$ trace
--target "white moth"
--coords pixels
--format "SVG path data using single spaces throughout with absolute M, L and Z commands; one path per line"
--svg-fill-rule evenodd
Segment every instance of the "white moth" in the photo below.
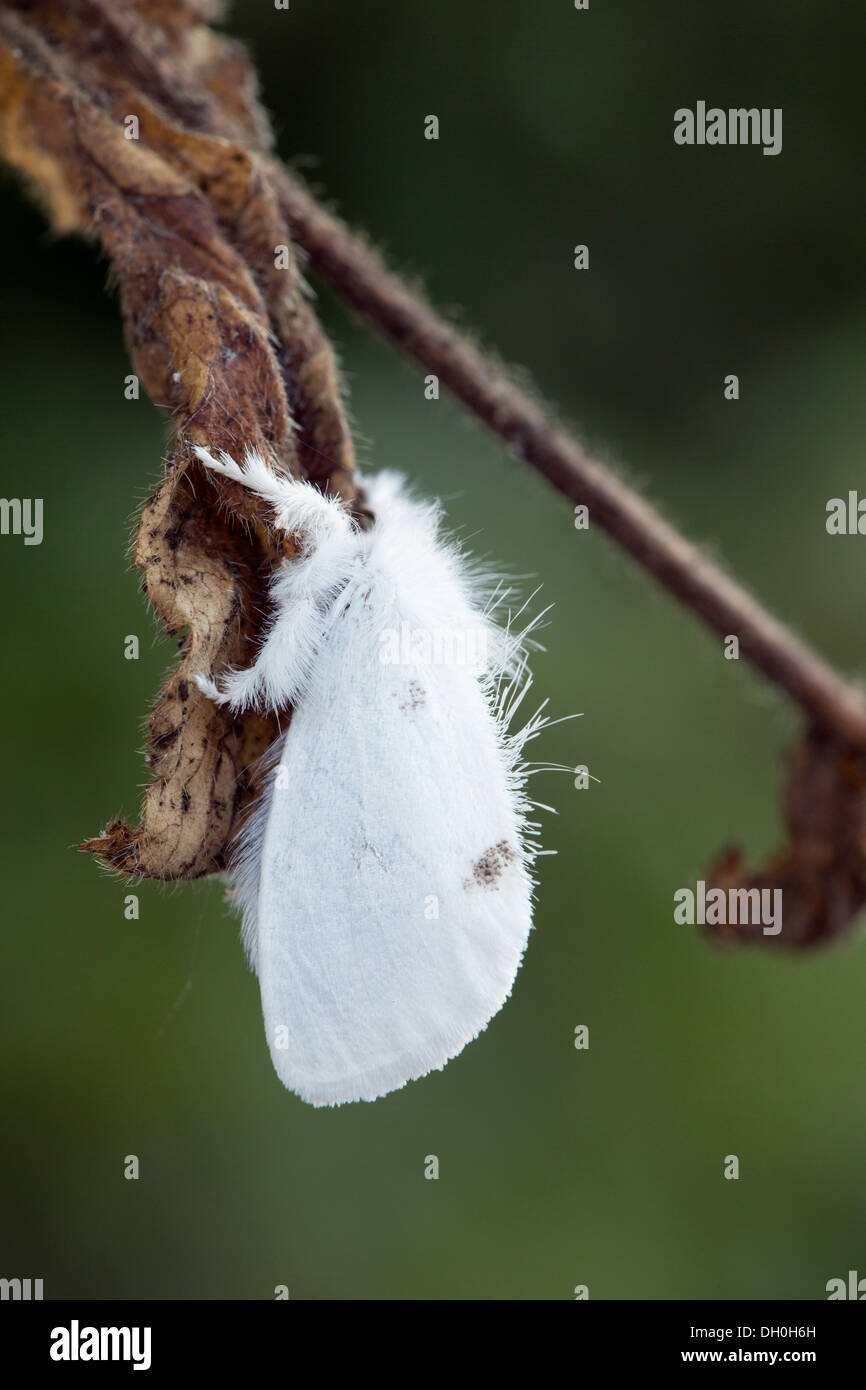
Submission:
M 206 468 L 246 485 L 275 507 L 275 525 L 299 541 L 299 554 L 276 569 L 269 588 L 274 612 L 252 668 L 196 678 L 202 691 L 238 712 L 254 706 L 292 715 L 263 766 L 264 791 L 238 838 L 231 866 L 246 952 L 260 982 L 266 1036 L 276 1071 L 286 1086 L 315 1107 L 376 1098 L 443 1066 L 483 1029 L 509 996 L 531 930 L 532 864 L 538 851 L 525 784 L 524 745 L 546 723 L 540 712 L 519 732 L 509 733 L 510 721 L 529 685 L 523 634 L 496 623 L 504 593 L 484 591 L 484 581 L 455 545 L 439 537 L 439 509 L 408 497 L 399 475 L 383 473 L 363 483 L 375 521 L 361 531 L 338 500 L 326 498 L 311 485 L 276 476 L 257 452 L 248 451 L 242 465 L 196 448 Z

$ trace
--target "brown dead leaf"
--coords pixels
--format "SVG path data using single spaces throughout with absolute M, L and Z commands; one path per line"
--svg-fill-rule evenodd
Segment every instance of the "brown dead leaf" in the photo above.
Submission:
M 141 877 L 193 878 L 225 868 L 227 846 L 255 792 L 252 769 L 278 731 L 277 719 L 249 715 L 238 721 L 199 694 L 194 673 L 250 663 L 267 605 L 267 577 L 291 544 L 271 531 L 269 507 L 235 484 L 207 478 L 190 451 L 195 442 L 236 454 L 256 446 L 277 470 L 314 480 L 356 505 L 351 441 L 342 406 L 334 357 L 309 305 L 263 152 L 271 140 L 245 52 L 205 27 L 216 7 L 197 4 L 122 4 L 104 0 L 31 0 L 0 11 L 0 151 L 41 197 L 56 231 L 76 231 L 100 242 L 119 290 L 127 341 L 136 372 L 153 400 L 170 413 L 175 433 L 163 484 L 142 509 L 135 554 L 149 598 L 168 632 L 185 632 L 180 664 L 163 688 L 149 722 L 148 741 L 154 780 L 147 791 L 140 830 L 116 821 L 86 847 L 121 872 Z M 137 138 L 127 139 L 128 116 L 137 118 Z
M 707 885 L 728 891 L 732 888 L 782 890 L 782 932 L 765 936 L 761 924 L 712 926 L 705 929 L 713 939 L 724 942 L 752 941 L 783 947 L 800 947 L 824 944 L 848 932 L 866 901 L 866 757 L 823 730 L 814 729 L 791 755 L 785 799 L 785 817 L 789 843 L 762 868 L 747 873 L 740 851 L 730 850 L 720 856 L 706 872 Z

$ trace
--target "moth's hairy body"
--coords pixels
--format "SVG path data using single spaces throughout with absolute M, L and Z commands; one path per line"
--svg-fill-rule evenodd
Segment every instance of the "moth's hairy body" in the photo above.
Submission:
M 239 836 L 233 869 L 246 949 L 260 982 L 266 1032 L 274 1066 L 285 1085 L 316 1106 L 374 1099 L 446 1063 L 483 1029 L 509 995 L 531 928 L 533 838 L 521 751 L 541 721 L 509 735 L 508 722 L 528 684 L 520 639 L 498 625 L 465 559 L 438 536 L 439 510 L 410 499 L 396 474 L 364 480 L 375 522 L 366 533 L 356 529 L 342 506 L 304 483 L 280 479 L 253 453 L 242 464 L 197 450 L 206 467 L 249 485 L 275 505 L 275 523 L 299 538 L 299 555 L 279 568 L 270 584 L 274 614 L 254 666 L 245 671 L 199 677 L 202 690 L 240 712 L 254 704 L 293 714 L 263 767 L 263 795 Z M 462 651 L 485 657 L 481 666 L 429 658 L 442 631 L 471 637 Z M 420 649 L 407 652 L 389 639 L 407 632 L 421 635 Z

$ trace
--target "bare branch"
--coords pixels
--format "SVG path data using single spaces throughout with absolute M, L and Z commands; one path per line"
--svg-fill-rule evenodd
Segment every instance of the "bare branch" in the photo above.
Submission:
M 375 328 L 428 372 L 436 375 L 471 412 L 507 443 L 512 452 L 542 474 L 566 497 L 589 507 L 591 518 L 658 581 L 721 636 L 737 635 L 742 653 L 797 702 L 809 716 L 866 751 L 866 701 L 821 658 L 660 516 L 658 512 L 605 466 L 592 458 L 501 366 L 450 325 L 384 265 L 377 253 L 313 198 L 298 180 L 281 170 L 274 180 L 296 244 L 305 250 L 311 267 Z

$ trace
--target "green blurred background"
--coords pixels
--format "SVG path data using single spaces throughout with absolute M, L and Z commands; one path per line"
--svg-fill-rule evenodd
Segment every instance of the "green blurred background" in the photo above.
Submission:
M 823 1298 L 827 1279 L 866 1265 L 863 989 L 866 955 L 862 932 L 824 954 L 720 953 L 673 919 L 673 896 L 732 838 L 758 857 L 779 842 L 783 755 L 800 728 L 797 715 L 595 531 L 576 533 L 568 504 L 445 401 L 425 402 L 421 379 L 320 289 L 320 311 L 342 357 L 363 463 L 403 467 L 424 489 L 446 496 L 451 523 L 515 572 L 536 574 L 554 608 L 535 676 L 556 714 L 585 713 L 548 733 L 542 755 L 589 768 L 601 783 L 578 793 L 565 775 L 535 781 L 561 813 L 548 819 L 536 929 L 511 1002 L 483 1036 L 445 1070 L 380 1102 L 320 1113 L 283 1090 L 267 1058 L 257 994 L 218 883 L 140 888 L 141 920 L 124 920 L 124 888 L 72 847 L 118 810 L 135 818 L 143 781 L 142 720 L 176 648 L 155 634 L 126 555 L 135 508 L 158 476 L 166 427 L 149 402 L 122 398 L 128 363 L 103 264 L 83 245 L 54 242 L 12 178 L 5 178 L 1 239 L 7 273 L 2 324 L 3 495 L 45 498 L 43 546 L 3 537 L 3 698 L 2 1275 L 44 1277 L 46 1297 L 270 1298 L 281 1283 L 297 1298 L 569 1298 L 584 1283 L 593 1298 Z M 866 12 L 852 5 L 599 3 L 578 14 L 569 0 L 354 4 L 297 0 L 283 13 L 264 2 L 242 4 L 228 26 L 253 44 L 282 148 L 440 302 L 520 365 L 606 459 L 626 462 L 660 507 L 847 672 L 864 668 L 863 539 L 827 537 L 825 501 L 860 485 L 866 414 L 866 285 L 862 188 Z M 784 150 L 676 148 L 672 112 L 694 102 L 784 108 Z M 571 268 L 577 242 L 590 245 L 590 273 Z M 740 402 L 722 399 L 726 373 L 740 374 Z M 141 660 L 123 660 L 123 637 L 141 636 Z M 740 1181 L 723 1180 L 724 1155 L 740 1156 Z M 123 1157 L 140 1156 L 140 1181 L 123 1180 Z M 439 142 L 422 138 L 428 113 L 442 122 Z M 589 1052 L 572 1047 L 578 1023 L 590 1026 Z M 440 1181 L 424 1180 L 427 1154 L 440 1157 Z

